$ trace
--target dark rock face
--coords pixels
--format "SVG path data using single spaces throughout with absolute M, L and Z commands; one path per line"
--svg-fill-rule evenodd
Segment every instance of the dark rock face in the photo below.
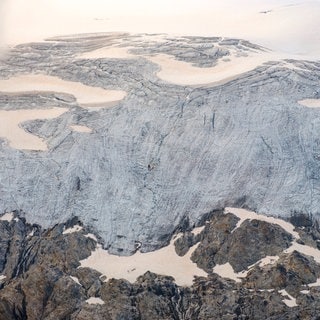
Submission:
M 262 269 L 258 266 L 254 267 L 249 273 L 246 278 L 246 287 L 254 289 L 276 289 L 285 288 L 287 292 L 293 295 L 297 295 L 301 287 L 309 283 L 315 283 L 320 275 L 320 266 L 314 260 L 309 258 L 298 252 L 295 251 L 287 255 L 280 256 L 280 258 L 275 265 Z
M 223 244 L 227 239 L 233 229 L 235 228 L 238 221 L 238 218 L 233 215 L 224 215 L 221 211 L 221 213 L 214 216 L 209 224 L 206 224 L 203 234 L 203 240 L 195 251 L 192 256 L 193 261 L 196 262 L 199 267 L 209 272 L 216 264 L 214 260 L 217 253 L 220 249 Z
M 240 227 L 235 229 L 238 218 L 231 214 L 226 215 L 222 213 L 214 216 L 211 222 L 206 225 L 202 236 L 204 239 L 192 255 L 192 259 L 200 267 L 209 272 L 217 264 L 222 264 L 229 262 L 236 272 L 243 270 L 257 261 L 266 256 L 273 256 L 278 254 L 288 247 L 292 240 L 292 236 L 286 232 L 280 227 L 276 225 L 272 225 L 266 222 L 257 220 L 246 220 Z M 177 240 L 176 246 L 180 246 Z
M 297 69 L 289 69 L 283 61 L 267 63 L 223 85 L 213 87 L 209 85 L 197 87 L 177 85 L 163 81 L 155 74 L 161 67 L 140 56 L 128 59 L 78 59 L 78 55 L 94 49 L 113 46 L 129 46 L 131 54 L 153 55 L 164 54 L 203 68 L 214 66 L 235 53 L 239 55 L 262 52 L 262 48 L 241 40 L 232 39 L 187 37 L 175 38 L 167 36 L 160 42 L 149 36 L 146 41 L 142 35 L 113 34 L 57 38 L 50 42 L 26 44 L 16 47 L 0 63 L 0 78 L 4 79 L 23 74 L 44 74 L 101 88 L 123 90 L 129 94 L 117 106 L 91 111 L 81 108 L 75 97 L 67 93 L 51 92 L 16 93 L 0 92 L 0 110 L 10 110 L 58 107 L 69 108 L 68 112 L 55 119 L 29 121 L 22 126 L 25 130 L 46 140 L 50 152 L 27 152 L 10 148 L 2 138 L 0 148 L 0 161 L 6 165 L 0 167 L 0 212 L 23 209 L 27 221 L 49 227 L 78 215 L 84 223 L 95 229 L 111 252 L 127 255 L 134 252 L 138 242 L 144 252 L 156 249 L 167 243 L 183 219 L 188 218 L 190 226 L 197 225 L 206 211 L 227 206 L 245 206 L 263 213 L 287 216 L 294 212 L 307 212 L 317 217 L 320 203 L 318 144 L 319 146 L 320 116 L 318 110 L 300 106 L 298 100 L 319 97 L 320 62 L 298 61 L 287 61 Z M 72 124 L 88 126 L 94 130 L 90 135 L 69 130 Z
M 92 269 L 80 267 L 80 260 L 87 258 L 96 247 L 96 241 L 87 235 L 89 231 L 85 226 L 73 232 L 64 232 L 81 225 L 77 218 L 45 230 L 38 226 L 28 224 L 15 213 L 11 221 L 0 221 L 1 252 L 7 252 L 3 260 L 1 274 L 7 277 L 1 280 L 0 299 L 0 320 L 66 320 L 109 319 L 114 320 L 125 319 L 147 320 L 154 319 L 163 320 L 252 319 L 317 319 L 317 315 L 320 311 L 320 285 L 313 285 L 320 277 L 320 264 L 312 257 L 296 251 L 286 253 L 285 249 L 291 245 L 292 236 L 278 225 L 258 220 L 246 220 L 237 227 L 238 218 L 231 213 L 226 214 L 219 212 L 208 218 L 202 231 L 196 234 L 189 230 L 176 240 L 177 251 L 182 254 L 194 245 L 198 245 L 192 258 L 202 268 L 209 272 L 208 277 L 196 277 L 192 286 L 188 287 L 178 286 L 170 275 L 159 275 L 149 272 L 142 275 L 133 283 L 123 279 L 106 279 L 98 272 Z M 246 276 L 238 282 L 224 278 L 211 271 L 215 263 L 231 263 L 235 270 L 241 270 L 251 264 Z M 301 226 L 295 229 L 305 238 L 320 231 L 313 226 Z M 279 254 L 278 261 L 260 266 L 259 260 L 269 254 Z M 294 305 L 287 305 L 286 300 L 295 301 Z M 227 243 L 229 250 L 223 251 Z M 227 255 L 222 260 L 222 252 Z M 236 263 L 236 256 L 241 260 Z
M 10 235 L 9 241 L 1 243 L 1 250 L 6 252 L 1 273 L 6 276 L 1 285 L 4 289 L 0 293 L 1 298 L 0 311 L 0 316 L 5 315 L 2 319 L 53 319 L 56 315 L 60 319 L 65 319 L 70 310 L 76 310 L 84 293 L 84 289 L 75 283 L 68 275 L 79 266 L 79 260 L 88 256 L 95 247 L 95 241 L 86 237 L 73 234 L 67 235 L 62 235 L 64 224 L 58 225 L 49 230 L 44 230 L 39 226 L 26 224 L 24 219 L 16 217 L 11 221 L 0 221 L 0 234 Z M 54 317 L 50 316 L 54 309 Z M 10 282 L 9 286 L 5 285 Z
M 271 225 L 267 222 L 255 220 L 246 221 L 228 237 L 221 247 L 215 258 L 217 263 L 222 264 L 229 261 L 233 268 L 238 272 L 245 269 L 256 261 L 266 256 L 272 256 L 277 255 L 289 246 L 291 239 L 292 241 L 292 236 L 276 225 Z

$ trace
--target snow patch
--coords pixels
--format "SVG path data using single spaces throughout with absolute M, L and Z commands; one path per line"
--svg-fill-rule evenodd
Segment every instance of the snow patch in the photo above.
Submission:
M 232 266 L 228 263 L 221 265 L 217 265 L 213 268 L 213 272 L 224 278 L 232 279 L 233 280 L 237 282 L 241 282 L 241 278 L 245 278 L 250 270 L 255 266 L 258 265 L 261 267 L 274 264 L 279 260 L 279 256 L 266 256 L 255 263 L 249 266 L 247 270 L 244 270 L 238 273 L 235 272 Z
M 32 230 L 28 235 L 27 237 L 32 237 L 34 234 L 34 230 Z
M 157 72 L 157 76 L 161 79 L 168 82 L 180 85 L 189 85 L 193 86 L 206 85 L 210 84 L 210 87 L 224 84 L 239 77 L 239 76 L 256 68 L 266 62 L 275 60 L 279 60 L 279 56 L 272 53 L 262 53 L 250 53 L 250 56 L 244 57 L 240 57 L 233 54 L 229 55 L 227 61 L 219 61 L 214 67 L 204 68 L 194 66 L 190 63 L 183 61 L 176 60 L 172 56 L 165 54 L 160 54 L 150 57 L 145 57 L 150 61 L 159 65 L 161 70 Z
M 262 292 L 271 292 L 269 293 L 274 292 L 274 289 L 260 289 L 257 291 Z M 253 291 L 255 291 L 254 289 Z
M 83 228 L 82 226 L 76 225 L 72 227 L 64 230 L 63 233 L 64 234 L 69 234 L 81 231 Z
M 80 261 L 81 267 L 88 267 L 97 270 L 108 278 L 114 278 L 119 279 L 123 278 L 133 283 L 138 277 L 149 271 L 161 275 L 172 276 L 177 284 L 181 286 L 191 286 L 193 282 L 194 276 L 201 276 L 206 277 L 207 273 L 197 267 L 197 265 L 190 260 L 191 256 L 199 244 L 199 243 L 190 248 L 187 254 L 182 257 L 176 255 L 174 242 L 177 237 L 172 239 L 169 245 L 154 252 L 142 253 L 139 251 L 131 256 L 118 256 L 110 254 L 99 245 L 97 247 L 87 259 Z
M 230 54 L 227 58 L 218 60 L 215 66 L 207 68 L 197 67 L 190 63 L 184 61 L 176 60 L 173 56 L 166 54 L 159 54 L 155 55 L 145 54 L 131 54 L 127 50 L 137 48 L 132 46 L 123 47 L 116 45 L 102 48 L 79 55 L 78 58 L 95 59 L 103 58 L 116 59 L 136 59 L 141 57 L 150 61 L 158 65 L 161 69 L 157 72 L 157 76 L 163 80 L 180 85 L 187 85 L 198 86 L 211 84 L 211 86 L 224 84 L 239 77 L 241 75 L 252 70 L 265 63 L 271 61 L 277 61 L 279 66 L 286 67 L 290 69 L 294 69 L 303 70 L 293 64 L 282 60 L 289 57 L 286 55 L 282 55 L 278 53 L 270 52 L 248 52 L 237 50 L 233 50 L 229 48 Z M 217 48 L 221 47 L 216 45 Z
M 11 222 L 13 220 L 14 216 L 14 215 L 11 211 L 10 213 L 6 213 L 0 217 L 1 222 L 2 221 L 6 221 Z
M 191 232 L 192 234 L 196 236 L 197 235 L 201 233 L 205 228 L 205 226 L 201 226 L 201 227 L 194 228 Z
M 48 109 L 32 109 L 10 110 L 0 110 L 0 136 L 8 140 L 10 147 L 17 149 L 28 150 L 38 150 L 45 151 L 48 149 L 47 144 L 44 140 L 33 134 L 28 132 L 21 128 L 21 124 L 28 121 L 39 119 L 53 119 L 58 117 L 70 110 L 66 108 L 61 108 L 55 107 Z M 0 92 L 2 89 L 0 80 L 0 82 Z
M 283 290 L 278 291 L 285 299 L 283 301 L 288 307 L 293 308 L 291 307 L 295 307 L 297 306 L 296 299 L 289 294 L 287 292 L 284 288 Z
M 320 286 L 320 278 L 318 279 L 317 280 L 315 283 L 308 284 L 308 287 L 316 287 Z
M 103 300 L 100 298 L 95 297 L 91 297 L 85 301 L 87 303 L 92 305 L 96 304 L 97 305 L 101 305 L 105 304 Z
M 125 91 L 119 90 L 107 90 L 102 88 L 85 85 L 80 82 L 67 81 L 56 77 L 44 75 L 37 75 L 32 74 L 28 75 L 17 76 L 6 80 L 0 80 L 0 91 L 3 92 L 13 93 L 30 92 L 39 92 L 43 91 L 48 92 L 61 92 L 73 95 L 82 107 L 90 109 L 90 106 L 96 107 L 96 104 L 102 104 L 103 107 L 107 106 L 106 103 L 118 102 L 124 98 L 127 95 Z
M 298 101 L 298 103 L 304 106 L 311 108 L 320 108 L 320 99 L 306 99 Z
M 300 291 L 302 294 L 309 294 L 311 292 L 308 290 L 304 290 Z
M 276 263 L 279 259 L 279 256 L 265 256 L 267 257 L 263 258 L 256 263 L 260 266 L 258 267 L 263 267 L 267 265 L 272 265 Z
M 213 268 L 213 272 L 217 274 L 221 277 L 223 278 L 227 278 L 235 281 L 236 282 L 241 282 L 241 278 L 243 278 L 247 276 L 248 271 L 243 271 L 239 273 L 236 273 L 230 263 L 228 263 L 221 265 L 217 265 Z
M 87 238 L 89 238 L 97 242 L 98 242 L 98 240 L 94 234 L 89 233 L 84 236 Z
M 317 249 L 309 246 L 300 244 L 294 241 L 290 247 L 283 252 L 286 253 L 290 253 L 294 251 L 298 251 L 299 252 L 302 254 L 307 255 L 313 257 L 316 262 L 319 263 L 320 263 L 320 250 Z M 320 284 L 319 285 L 320 287 Z
M 6 276 L 2 275 L 0 275 L 0 282 L 3 282 L 6 278 Z
M 78 278 L 76 277 L 70 276 L 71 279 L 76 283 L 81 286 L 81 285 Z

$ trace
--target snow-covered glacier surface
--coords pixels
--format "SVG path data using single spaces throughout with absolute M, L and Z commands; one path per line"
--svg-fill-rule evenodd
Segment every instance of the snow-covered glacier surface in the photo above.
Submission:
M 43 43 L 21 45 L 12 50 L 0 63 L 0 112 L 61 108 L 67 109 L 58 116 L 50 119 L 22 119 L 14 124 L 3 123 L 0 150 L 0 212 L 21 210 L 28 221 L 46 226 L 77 216 L 98 234 L 112 253 L 129 254 L 141 245 L 141 251 L 150 251 L 168 242 L 172 234 L 181 224 L 198 226 L 207 212 L 228 206 L 249 208 L 268 215 L 287 216 L 297 213 L 320 215 L 320 110 L 302 105 L 299 101 L 320 98 L 320 62 L 268 57 L 257 65 L 232 76 L 232 68 L 237 69 L 238 63 L 268 54 L 266 50 L 244 41 L 217 38 L 153 36 L 120 34 L 102 34 L 79 37 L 66 37 Z M 125 93 L 121 100 L 81 105 L 75 94 L 54 86 L 13 89 L 4 86 L 6 80 L 29 74 L 62 79 L 66 81 Z M 13 147 L 6 133 L 18 127 L 23 130 L 21 136 L 28 134 L 40 138 L 48 147 L 40 151 Z M 183 78 L 210 68 L 224 71 L 224 67 L 230 71 L 213 83 L 203 83 L 201 76 L 195 78 L 191 84 L 174 83 L 174 79 Z M 190 64 L 190 75 L 183 75 L 183 69 L 174 70 L 179 63 Z M 112 57 L 112 50 L 122 50 L 127 49 L 128 56 Z M 107 54 L 90 57 L 89 53 L 107 48 Z M 157 60 L 165 57 L 166 66 Z M 165 78 L 172 71 L 173 77 Z

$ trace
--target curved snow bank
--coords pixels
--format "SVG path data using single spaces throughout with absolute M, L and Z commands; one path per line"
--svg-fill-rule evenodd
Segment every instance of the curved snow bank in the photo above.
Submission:
M 274 60 L 280 60 L 281 56 L 277 54 L 269 52 L 249 52 L 242 51 L 240 55 L 239 52 L 231 52 L 227 58 L 217 60 L 217 64 L 213 67 L 197 67 L 188 62 L 176 60 L 173 56 L 166 54 L 149 55 L 147 54 L 132 54 L 127 51 L 135 47 L 130 46 L 124 47 L 113 46 L 111 47 L 105 47 L 95 50 L 87 52 L 78 56 L 78 58 L 93 59 L 107 58 L 110 59 L 135 59 L 142 57 L 156 64 L 160 67 L 160 71 L 157 72 L 157 76 L 162 80 L 179 85 L 209 85 L 211 86 L 224 84 L 238 77 L 244 73 L 252 70 L 266 62 Z
M 116 103 L 123 99 L 126 95 L 126 91 L 116 90 L 107 90 L 102 88 L 89 86 L 83 84 L 79 82 L 67 81 L 56 77 L 44 75 L 23 75 L 21 76 L 13 77 L 7 80 L 0 80 L 0 92 L 18 93 L 19 92 L 36 92 L 41 91 L 58 92 L 62 92 L 74 95 L 81 106 L 88 108 L 91 106 L 95 108 L 99 106 L 104 107 L 114 105 L 111 103 Z
M 162 69 L 156 75 L 163 80 L 180 85 L 200 85 L 209 84 L 211 86 L 224 84 L 238 77 L 244 73 L 252 70 L 264 63 L 274 59 L 274 55 L 270 54 L 263 54 L 259 53 L 248 57 L 229 57 L 227 61 L 220 60 L 216 66 L 209 68 L 202 68 L 196 67 L 189 63 L 182 61 L 175 60 L 175 59 L 168 55 L 163 54 L 152 57 L 148 57 L 149 60 L 159 65 Z
M 0 110 L 0 137 L 7 139 L 9 141 L 9 145 L 13 148 L 27 150 L 39 150 L 44 151 L 48 149 L 46 142 L 42 139 L 24 130 L 20 126 L 23 122 L 32 120 L 41 119 L 52 119 L 58 117 L 70 109 L 56 107 L 49 109 L 34 109 L 12 110 L 10 111 Z

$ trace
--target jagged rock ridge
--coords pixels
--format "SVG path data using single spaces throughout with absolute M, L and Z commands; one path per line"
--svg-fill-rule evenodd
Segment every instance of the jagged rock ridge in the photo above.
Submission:
M 132 283 L 123 279 L 107 279 L 94 269 L 81 267 L 80 261 L 88 257 L 97 246 L 97 242 L 86 227 L 76 218 L 68 222 L 46 230 L 37 225 L 30 225 L 16 212 L 0 220 L 1 249 L 0 270 L 0 320 L 97 319 L 170 319 L 174 320 L 195 319 L 316 319 L 320 309 L 319 299 L 320 277 L 319 243 L 320 235 L 318 224 L 308 219 L 300 219 L 295 230 L 299 236 L 302 246 L 312 246 L 318 253 L 317 261 L 312 257 L 296 251 L 286 253 L 284 249 L 288 247 L 293 239 L 291 234 L 277 225 L 257 220 L 247 220 L 237 227 L 238 217 L 232 213 L 217 212 L 207 219 L 201 232 L 194 234 L 192 230 L 185 230 L 182 235 L 176 242 L 177 253 L 182 254 L 181 249 L 185 242 L 187 248 L 198 242 L 198 246 L 192 258 L 200 266 L 209 272 L 208 277 L 197 277 L 192 286 L 178 286 L 170 275 L 158 275 L 148 271 Z M 229 262 L 235 270 L 247 269 L 247 274 L 236 281 L 224 278 L 213 272 L 212 267 L 218 263 Z M 270 254 L 279 254 L 278 260 L 262 264 L 260 260 Z M 251 258 L 250 261 L 235 259 L 238 254 Z M 224 250 L 226 245 L 231 248 L 225 254 Z

